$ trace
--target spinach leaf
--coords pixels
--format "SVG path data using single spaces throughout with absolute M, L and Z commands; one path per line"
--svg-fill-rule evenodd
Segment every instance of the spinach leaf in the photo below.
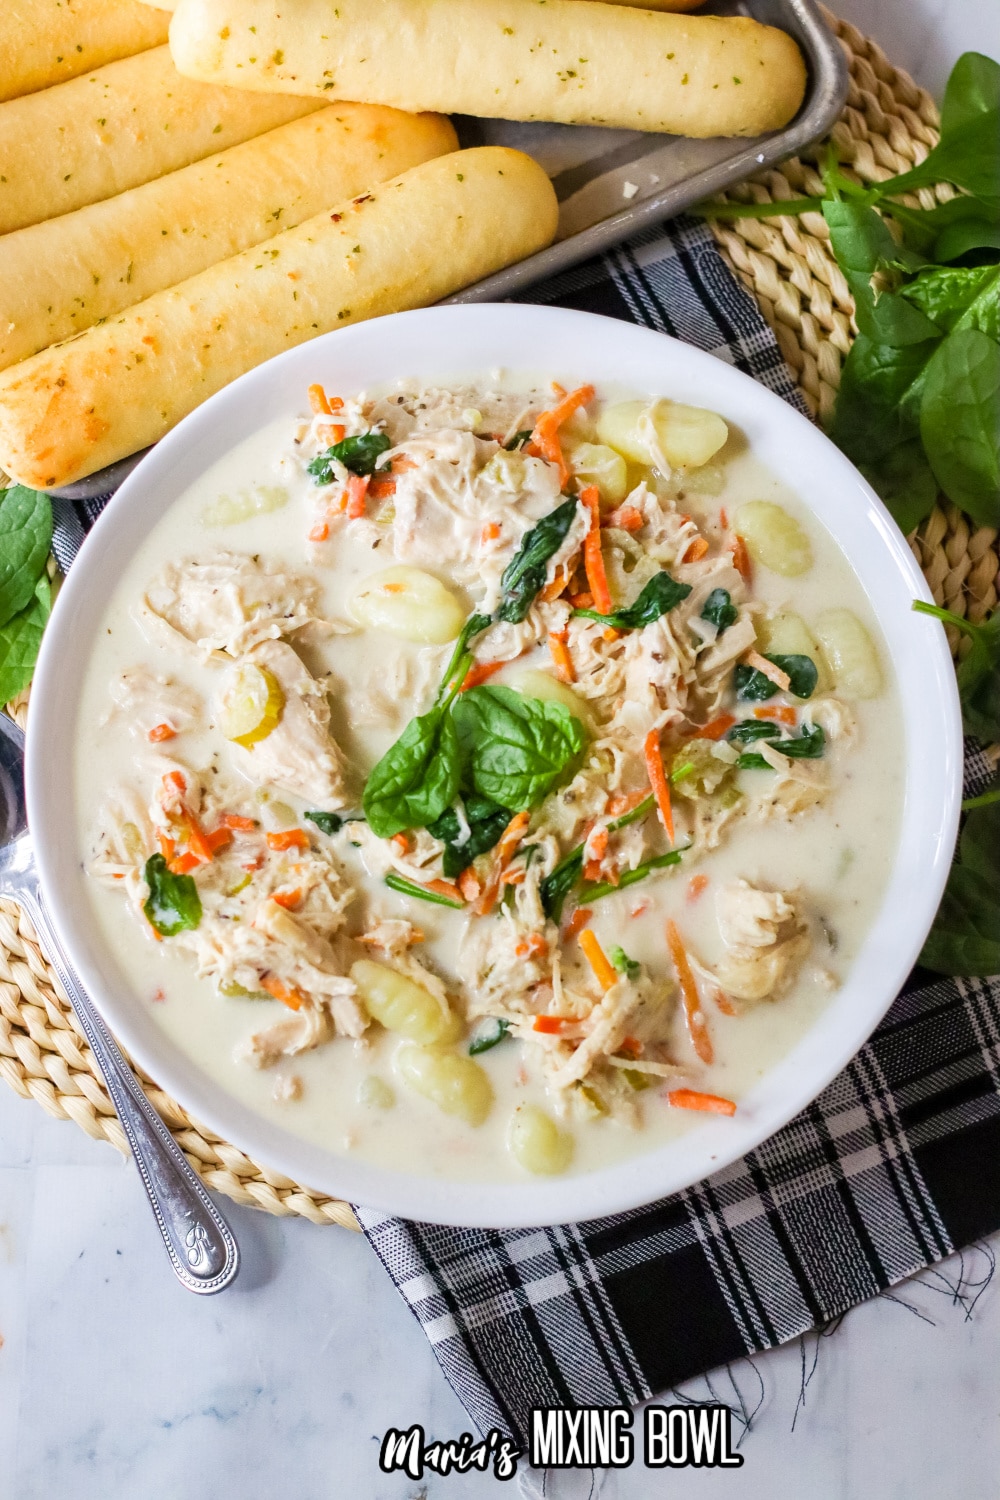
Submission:
M 461 910 L 465 910 L 465 903 L 460 900 L 454 900 L 407 879 L 392 871 L 385 876 L 385 885 L 399 893 L 434 904 Z
M 591 609 L 574 609 L 572 615 L 600 621 L 611 628 L 619 630 L 640 629 L 653 622 L 671 610 L 691 593 L 691 586 L 673 579 L 666 570 L 662 570 L 648 581 L 632 604 L 605 615 Z
M 973 267 L 936 267 L 922 273 L 904 288 L 901 295 L 919 307 L 944 334 L 958 329 L 976 328 L 994 340 L 1000 338 L 1000 266 L 984 265 Z
M 688 845 L 642 862 L 635 869 L 623 871 L 617 884 L 602 882 L 582 885 L 577 896 L 580 904 L 590 904 L 631 886 L 646 878 L 656 870 L 677 865 L 681 862 L 681 857 Z
M 514 451 L 522 448 L 531 440 L 532 434 L 532 429 L 525 429 L 517 432 L 507 443 L 503 445 L 506 451 Z
M 189 875 L 171 873 L 163 855 L 157 852 L 145 862 L 144 877 L 150 893 L 143 907 L 144 913 L 153 928 L 162 937 L 171 937 L 184 930 L 195 930 L 199 925 L 202 914 L 202 905 L 194 879 Z
M 708 596 L 699 617 L 716 625 L 720 634 L 738 619 L 738 607 L 732 604 L 731 596 L 727 590 L 717 587 Z
M 900 348 L 883 344 L 859 334 L 844 364 L 830 435 L 848 457 L 861 462 L 878 461 L 901 443 L 918 436 L 921 384 L 926 366 L 937 345 L 936 339 Z
M 560 921 L 565 899 L 576 883 L 582 873 L 584 844 L 581 843 L 568 853 L 541 883 L 539 889 L 543 910 L 556 922 Z M 634 808 L 608 823 L 608 833 L 613 833 L 646 817 L 654 805 L 654 796 L 648 795 Z
M 918 612 L 930 615 L 952 625 L 971 638 L 972 648 L 957 669 L 957 679 L 962 706 L 964 730 L 985 745 L 1000 739 L 1000 610 L 996 610 L 982 623 L 970 622 L 938 606 L 915 600 L 912 607 Z
M 1000 210 L 972 196 L 960 195 L 928 210 L 917 210 L 889 201 L 882 202 L 883 211 L 893 217 L 901 227 L 906 244 L 936 263 L 947 263 L 972 250 L 1000 248 Z
M 468 1049 L 469 1055 L 475 1056 L 492 1049 L 506 1037 L 510 1029 L 510 1022 L 505 1018 L 491 1018 L 485 1019 L 477 1029 L 472 1038 Z
M 912 531 L 932 510 L 938 494 L 938 486 L 919 439 L 914 438 L 899 445 L 874 464 L 855 460 L 860 471 L 883 501 L 904 534 Z
M 638 978 L 641 972 L 641 964 L 628 956 L 620 945 L 615 945 L 610 951 L 610 960 L 615 969 L 629 979 L 634 980 Z
M 738 724 L 729 730 L 726 736 L 727 740 L 735 744 L 745 744 L 764 739 L 773 739 L 779 732 L 775 724 L 759 720 L 748 720 Z
M 879 342 L 901 347 L 935 337 L 939 330 L 924 313 L 891 290 L 883 290 L 877 295 L 871 282 L 875 273 L 890 270 L 916 270 L 921 263 L 914 254 L 897 245 L 882 217 L 867 204 L 828 198 L 823 204 L 823 212 L 829 227 L 834 253 L 855 298 L 858 331 Z
M 815 725 L 810 728 L 803 727 L 799 735 L 784 737 L 775 734 L 775 726 L 763 726 L 769 730 L 769 734 L 747 733 L 742 737 L 743 741 L 763 741 L 790 758 L 821 758 L 825 747 L 825 736 L 821 726 Z M 737 763 L 737 769 L 774 769 L 760 752 L 751 751 L 742 753 Z M 737 727 L 749 731 L 758 728 L 757 723 Z M 731 731 L 727 738 L 735 739 L 735 731 Z
M 455 703 L 454 716 L 472 785 L 480 796 L 515 813 L 535 806 L 541 802 L 557 781 L 571 769 L 586 745 L 587 736 L 579 720 L 561 703 L 530 698 L 505 687 L 482 685 L 463 694 Z
M 523 536 L 518 550 L 501 577 L 502 598 L 496 616 L 501 621 L 519 623 L 524 620 L 535 598 L 545 583 L 549 559 L 557 552 L 569 531 L 577 511 L 578 501 L 570 498 L 541 520 Z
M 986 202 L 996 201 L 1000 196 L 1000 155 L 995 148 L 1000 131 L 1000 64 L 981 54 L 970 52 L 959 57 L 949 77 L 941 110 L 941 133 L 939 143 L 917 167 L 880 185 L 881 192 L 895 195 L 944 181 L 951 182 Z
M 967 815 L 959 842 L 959 860 L 951 869 L 942 902 L 920 957 L 920 963 L 937 972 L 963 976 L 985 976 L 1000 973 L 1000 802 L 977 808 Z
M 978 329 L 966 328 L 955 330 L 941 343 L 930 360 L 925 374 L 920 416 L 920 435 L 931 467 L 944 492 L 983 526 L 1000 525 L 1000 344 Z
M 304 812 L 304 817 L 312 822 L 323 832 L 328 835 L 333 835 L 341 829 L 345 820 L 341 815 L 330 812 L 312 810 Z
M 768 654 L 765 658 L 787 674 L 791 682 L 788 690 L 793 696 L 807 700 L 814 692 L 818 678 L 818 671 L 815 663 L 809 656 L 798 654 Z M 734 684 L 738 698 L 746 701 L 757 702 L 766 701 L 775 695 L 780 689 L 762 672 L 741 662 L 734 670 Z
M 30 604 L 40 575 L 48 557 L 52 534 L 52 511 L 49 496 L 16 484 L 0 492 L 0 626 L 4 626 Z
M 330 484 L 334 479 L 333 461 L 338 461 L 351 472 L 358 475 L 370 475 L 374 473 L 377 459 L 392 446 L 389 437 L 384 433 L 369 432 L 361 435 L 347 437 L 310 461 L 307 468 L 318 484 Z
M 9 620 L 0 630 L 0 704 L 6 703 L 30 684 L 41 643 L 43 632 L 51 611 L 51 588 L 47 575 L 43 573 L 36 583 L 28 605 Z
M 449 807 L 435 822 L 428 826 L 428 832 L 445 843 L 443 855 L 443 873 L 447 879 L 453 880 L 467 868 L 475 858 L 493 848 L 502 836 L 511 818 L 510 811 L 472 793 L 463 799 L 465 816 L 469 827 L 469 835 L 464 842 L 459 842 L 460 824 L 454 807 Z
M 451 657 L 443 675 L 434 702 L 440 702 L 449 692 L 453 693 L 459 687 L 466 674 L 471 659 L 468 649 L 471 638 L 484 630 L 492 623 L 491 617 L 483 615 L 472 615 L 466 622 L 456 642 Z
M 363 811 L 374 833 L 381 838 L 434 822 L 454 800 L 458 791 L 460 776 L 459 744 L 450 710 L 450 699 L 411 721 L 368 776 L 363 795 Z

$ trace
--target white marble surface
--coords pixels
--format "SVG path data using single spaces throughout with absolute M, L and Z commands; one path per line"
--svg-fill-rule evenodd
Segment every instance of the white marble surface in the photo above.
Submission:
M 246 1265 L 237 1286 L 219 1298 L 199 1301 L 178 1288 L 162 1256 L 132 1168 L 68 1124 L 59 1124 L 0 1088 L 0 1500 L 266 1500 L 289 1496 L 302 1500 L 477 1500 L 514 1491 L 488 1478 L 384 1478 L 376 1470 L 377 1440 L 387 1427 L 419 1421 L 436 1436 L 455 1436 L 469 1425 L 413 1321 L 359 1235 L 232 1210 Z M 792 1432 L 800 1383 L 800 1346 L 774 1351 L 757 1362 L 765 1396 L 738 1470 L 655 1474 L 640 1467 L 610 1476 L 564 1475 L 546 1491 L 551 1500 L 579 1500 L 599 1492 L 607 1500 L 683 1495 L 732 1500 L 928 1500 L 932 1496 L 993 1500 L 1000 1492 L 1000 1289 L 988 1288 L 968 1321 L 938 1281 L 902 1288 L 899 1301 L 881 1300 L 855 1310 L 820 1348 L 819 1362 Z M 995 0 L 839 0 L 841 12 L 882 42 L 888 53 L 938 94 L 954 57 L 971 47 L 1000 58 L 1000 7 Z M 755 1399 L 755 1372 L 742 1366 L 736 1374 L 747 1397 Z M 700 1381 L 690 1393 L 709 1395 Z

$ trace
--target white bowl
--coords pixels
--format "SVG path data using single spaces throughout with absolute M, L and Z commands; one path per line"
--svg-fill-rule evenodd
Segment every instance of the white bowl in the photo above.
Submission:
M 755 1147 L 810 1102 L 859 1049 L 888 1008 L 919 952 L 943 891 L 956 836 L 962 765 L 961 725 L 954 673 L 943 635 L 911 612 L 911 599 L 930 595 L 900 531 L 870 487 L 825 436 L 781 399 L 715 357 L 652 331 L 573 310 L 506 304 L 443 307 L 394 315 L 320 337 L 261 366 L 210 399 L 159 443 L 128 478 L 96 524 L 69 576 L 45 636 L 32 697 L 27 770 L 28 807 L 46 900 L 71 960 L 108 1023 L 130 1054 L 196 1118 L 264 1163 L 315 1189 L 416 1219 L 465 1225 L 517 1226 L 564 1222 L 623 1211 L 689 1186 Z M 72 741 L 81 681 L 110 586 L 168 507 L 208 465 L 275 416 L 299 414 L 303 391 L 312 381 L 347 391 L 406 375 L 441 382 L 501 367 L 557 379 L 569 387 L 597 378 L 715 409 L 744 432 L 757 456 L 813 510 L 851 561 L 881 624 L 894 663 L 905 725 L 904 806 L 900 843 L 881 907 L 845 983 L 807 1035 L 742 1100 L 733 1119 L 712 1119 L 666 1145 L 590 1174 L 538 1182 L 470 1184 L 383 1170 L 303 1141 L 238 1103 L 173 1044 L 120 978 L 91 917 L 76 840 Z

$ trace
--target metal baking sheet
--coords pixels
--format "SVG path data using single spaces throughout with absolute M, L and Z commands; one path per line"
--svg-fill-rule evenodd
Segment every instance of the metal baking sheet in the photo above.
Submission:
M 747 16 L 789 32 L 800 44 L 808 69 L 807 92 L 798 116 L 785 129 L 755 138 L 716 138 L 705 140 L 584 126 L 517 122 L 461 116 L 453 117 L 462 147 L 493 144 L 515 147 L 535 157 L 551 177 L 561 206 L 556 241 L 548 248 L 445 299 L 446 304 L 499 301 L 523 291 L 532 284 L 612 247 L 650 224 L 664 220 L 786 158 L 827 134 L 843 107 L 848 91 L 848 71 L 840 45 L 823 21 L 814 0 L 722 0 L 704 7 L 715 14 Z M 85 499 L 113 493 L 144 455 L 140 452 L 50 494 L 72 499 Z

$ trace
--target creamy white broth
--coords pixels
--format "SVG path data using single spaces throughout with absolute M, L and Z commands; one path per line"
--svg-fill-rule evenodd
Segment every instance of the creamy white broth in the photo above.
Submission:
M 679 1008 L 672 1025 L 672 1055 L 689 1069 L 679 1084 L 738 1100 L 795 1044 L 842 984 L 877 910 L 894 853 L 900 808 L 900 720 L 886 653 L 865 596 L 844 557 L 801 501 L 766 472 L 735 433 L 721 454 L 721 493 L 684 492 L 683 509 L 697 519 L 749 499 L 777 501 L 796 518 L 812 542 L 816 563 L 801 577 L 784 578 L 759 566 L 754 569 L 753 598 L 774 610 L 793 610 L 810 622 L 825 609 L 850 607 L 878 645 L 886 687 L 877 698 L 851 703 L 858 730 L 851 745 L 829 744 L 826 756 L 834 788 L 826 802 L 790 822 L 738 819 L 724 831 L 720 848 L 594 904 L 591 925 L 606 953 L 617 944 L 658 976 L 672 974 L 664 936 L 665 917 L 673 915 L 688 947 L 706 965 L 714 965 L 723 947 L 711 897 L 716 886 L 740 878 L 763 888 L 798 892 L 811 920 L 815 947 L 786 996 L 729 1017 L 705 1001 L 716 1058 L 709 1069 L 693 1057 Z M 373 1023 L 361 1043 L 342 1037 L 258 1071 L 233 1055 L 248 1034 L 282 1015 L 280 1002 L 228 998 L 195 972 L 191 956 L 156 942 L 144 917 L 111 886 L 87 880 L 96 920 L 127 982 L 180 1049 L 230 1094 L 308 1140 L 388 1167 L 467 1179 L 519 1179 L 525 1175 L 506 1147 L 513 1108 L 527 1100 L 552 1111 L 552 1098 L 513 1040 L 477 1057 L 492 1083 L 496 1101 L 485 1123 L 474 1129 L 408 1089 L 392 1067 L 400 1039 Z M 207 704 L 217 691 L 219 669 L 150 645 L 136 619 L 135 604 L 167 561 L 202 556 L 219 547 L 312 575 L 321 587 L 323 613 L 340 620 L 357 580 L 394 562 L 388 539 L 375 548 L 343 528 L 321 549 L 306 542 L 315 507 L 315 485 L 286 462 L 294 423 L 275 421 L 215 464 L 170 508 L 116 585 L 84 682 L 77 739 L 77 793 L 82 861 L 90 862 L 94 841 L 94 814 L 113 783 L 134 779 L 135 742 L 120 714 L 109 718 L 109 682 L 141 662 L 194 689 Z M 301 646 L 300 655 L 317 678 L 329 674 L 333 734 L 348 760 L 349 807 L 358 808 L 364 775 L 414 715 L 426 710 L 450 647 L 422 647 L 376 632 L 360 631 Z M 668 1106 L 659 1080 L 635 1098 L 639 1128 L 605 1117 L 571 1119 L 576 1151 L 568 1171 L 581 1173 L 648 1149 L 701 1123 L 699 1114 Z M 366 910 L 412 920 L 426 936 L 417 954 L 455 990 L 463 914 L 412 900 L 367 877 L 360 856 L 347 848 L 342 861 L 347 881 L 366 892 L 348 911 L 348 932 L 360 930 Z M 232 526 L 207 526 L 203 519 L 221 499 L 256 491 L 285 504 Z M 399 707 L 396 722 L 360 723 L 358 688 L 380 682 Z M 179 735 L 176 754 L 193 767 L 205 765 L 224 742 L 207 730 Z M 390 1087 L 395 1102 L 387 1109 L 359 1102 L 359 1085 L 373 1075 Z M 444 563 L 435 570 L 471 612 L 475 593 L 455 586 Z M 702 869 L 712 880 L 708 890 L 691 900 L 689 878 Z M 492 681 L 501 685 L 515 680 L 528 658 L 506 666 Z M 275 790 L 301 817 L 308 802 Z M 300 1097 L 275 1097 L 293 1079 Z M 744 772 L 757 785 L 766 772 Z

